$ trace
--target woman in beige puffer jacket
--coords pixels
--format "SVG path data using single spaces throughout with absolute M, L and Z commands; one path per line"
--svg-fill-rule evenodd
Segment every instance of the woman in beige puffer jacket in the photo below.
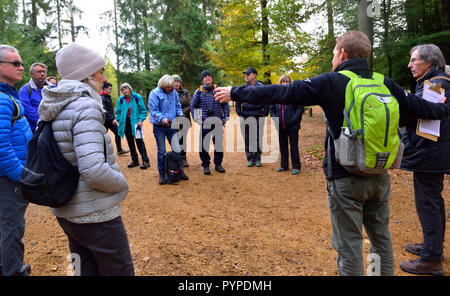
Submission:
M 40 120 L 51 121 L 55 138 L 63 155 L 72 165 L 77 166 L 80 173 L 77 190 L 69 203 L 59 208 L 52 209 L 52 213 L 57 217 L 58 222 L 68 237 L 70 250 L 74 259 L 75 273 L 82 275 L 135 275 L 127 237 L 121 217 L 121 204 L 128 192 L 128 184 L 117 163 L 110 137 L 104 126 L 104 112 L 101 98 L 98 91 L 106 79 L 103 73 L 104 59 L 94 52 L 74 43 L 60 50 L 56 56 L 56 64 L 62 79 L 56 88 L 44 88 L 42 92 L 43 98 L 38 110 Z M 77 259 L 81 265 L 81 270 L 77 270 Z

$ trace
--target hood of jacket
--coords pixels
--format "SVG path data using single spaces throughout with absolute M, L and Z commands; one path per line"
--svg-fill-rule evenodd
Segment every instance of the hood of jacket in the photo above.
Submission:
M 100 96 L 92 87 L 85 83 L 73 80 L 61 80 L 56 88 L 52 88 L 45 86 L 42 91 L 42 99 L 38 111 L 40 119 L 44 121 L 53 121 L 59 113 L 70 103 L 81 97 L 90 97 L 102 106 L 102 101 Z
M 10 96 L 11 96 L 16 99 L 19 99 L 19 95 L 16 89 L 12 86 L 11 86 L 4 82 L 0 82 L 0 92 L 2 92 Z

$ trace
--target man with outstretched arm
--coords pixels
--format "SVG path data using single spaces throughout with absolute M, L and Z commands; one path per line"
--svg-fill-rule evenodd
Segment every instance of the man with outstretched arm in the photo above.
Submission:
M 380 259 L 379 275 L 394 275 L 394 259 L 391 236 L 389 230 L 389 207 L 388 203 L 390 187 L 390 177 L 388 172 L 370 177 L 353 174 L 348 171 L 335 160 L 334 141 L 329 141 L 330 133 L 327 128 L 325 143 L 326 156 L 323 162 L 323 166 L 327 182 L 328 198 L 332 229 L 332 244 L 338 253 L 337 265 L 340 275 L 364 275 L 364 264 L 362 248 L 362 227 L 364 226 L 371 243 L 371 254 L 377 254 Z M 290 104 L 307 106 L 318 105 L 324 110 L 333 139 L 339 138 L 344 119 L 343 113 L 345 101 L 346 86 L 350 79 L 338 71 L 349 70 L 361 77 L 372 78 L 372 72 L 367 63 L 371 52 L 371 44 L 366 35 L 358 31 L 349 31 L 338 37 L 333 52 L 332 68 L 333 72 L 325 73 L 303 81 L 297 80 L 287 85 L 273 85 L 257 87 L 240 86 L 236 87 L 217 88 L 215 98 L 220 102 L 227 102 L 231 101 L 264 104 Z M 433 104 L 417 97 L 406 93 L 392 80 L 384 77 L 384 83 L 399 103 L 400 111 L 400 126 L 405 115 L 428 119 L 439 119 L 449 116 L 450 108 L 444 104 Z

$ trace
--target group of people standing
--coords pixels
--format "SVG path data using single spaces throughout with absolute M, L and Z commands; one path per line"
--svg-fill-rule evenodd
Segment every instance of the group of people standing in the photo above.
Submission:
M 21 195 L 18 182 L 25 164 L 28 144 L 38 120 L 51 121 L 55 139 L 63 155 L 80 173 L 76 193 L 68 204 L 51 210 L 68 239 L 70 252 L 79 255 L 81 262 L 80 275 L 134 275 L 134 268 L 126 230 L 121 218 L 121 203 L 128 193 L 129 185 L 117 163 L 111 139 L 107 131 L 111 129 L 115 135 L 118 155 L 130 152 L 132 161 L 127 167 L 149 168 L 150 164 L 142 134 L 143 122 L 149 114 L 142 98 L 127 82 L 120 86 L 121 95 L 114 110 L 109 96 L 111 90 L 104 74 L 105 59 L 93 51 L 73 42 L 56 53 L 56 66 L 62 80 L 50 83 L 44 78 L 47 70 L 44 64 L 33 64 L 30 71 L 32 78 L 18 93 L 13 85 L 21 80 L 24 67 L 20 54 L 15 48 L 7 45 L 0 46 L 0 275 L 28 275 L 32 269 L 29 264 L 23 263 L 24 253 L 23 237 L 25 226 L 24 216 L 28 203 Z M 338 254 L 338 270 L 341 275 L 363 275 L 362 230 L 364 226 L 371 242 L 371 252 L 380 255 L 380 275 L 394 275 L 394 257 L 389 227 L 389 210 L 390 178 L 388 173 L 368 177 L 353 174 L 340 165 L 334 155 L 334 144 L 331 138 L 338 138 L 342 124 L 346 85 L 349 79 L 338 71 L 349 70 L 363 77 L 373 77 L 367 61 L 371 50 L 370 40 L 362 32 L 350 31 L 337 38 L 332 61 L 333 71 L 302 81 L 291 82 L 289 76 L 281 77 L 278 85 L 263 86 L 256 80 L 257 70 L 251 67 L 245 71 L 246 84 L 240 87 L 217 87 L 213 82 L 213 75 L 208 69 L 201 73 L 201 85 L 194 93 L 191 100 L 178 75 L 164 75 L 149 95 L 148 108 L 157 146 L 159 184 L 165 184 L 161 178 L 166 138 L 178 154 L 181 170 L 189 165 L 182 148 L 186 143 L 174 138 L 179 130 L 171 124 L 178 117 L 190 117 L 201 126 L 201 158 L 204 174 L 211 175 L 210 166 L 209 144 L 212 139 L 215 146 L 213 163 L 216 171 L 223 173 L 223 138 L 214 136 L 213 130 L 222 131 L 230 114 L 228 101 L 236 101 L 236 111 L 242 118 L 248 166 L 261 166 L 261 146 L 246 138 L 245 121 L 248 117 L 262 118 L 271 112 L 272 116 L 280 118 L 279 129 L 280 148 L 282 152 L 280 172 L 288 170 L 288 141 L 291 149 L 293 174 L 300 173 L 301 164 L 298 154 L 298 134 L 304 106 L 319 105 L 324 111 L 328 126 L 325 143 L 327 153 L 324 164 L 333 237 L 332 244 Z M 389 78 L 384 78 L 384 83 L 399 103 L 405 149 L 402 168 L 413 171 L 416 206 L 423 232 L 423 242 L 406 244 L 406 250 L 420 256 L 420 259 L 400 263 L 401 269 L 414 274 L 443 274 L 443 245 L 445 229 L 445 209 L 442 197 L 444 174 L 450 173 L 448 154 L 450 142 L 450 101 L 443 104 L 430 103 L 420 97 L 425 79 L 440 83 L 445 90 L 446 96 L 450 96 L 450 78 L 444 71 L 445 62 L 439 48 L 434 45 L 421 45 L 412 49 L 409 68 L 419 84 L 415 94 L 408 94 Z M 441 120 L 441 135 L 436 142 L 421 138 L 414 133 L 418 118 Z M 130 151 L 123 150 L 120 140 L 125 135 Z M 26 116 L 30 105 L 37 109 L 35 115 Z M 257 135 L 263 127 L 257 125 Z M 139 163 L 137 149 L 143 162 Z M 189 179 L 183 171 L 182 179 Z

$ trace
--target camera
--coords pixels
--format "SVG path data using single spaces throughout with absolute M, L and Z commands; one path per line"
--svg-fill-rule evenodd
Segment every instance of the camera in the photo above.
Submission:
M 215 112 L 214 113 L 214 109 L 210 108 L 212 109 L 208 109 L 207 112 L 207 116 L 210 117 L 214 116 Z

